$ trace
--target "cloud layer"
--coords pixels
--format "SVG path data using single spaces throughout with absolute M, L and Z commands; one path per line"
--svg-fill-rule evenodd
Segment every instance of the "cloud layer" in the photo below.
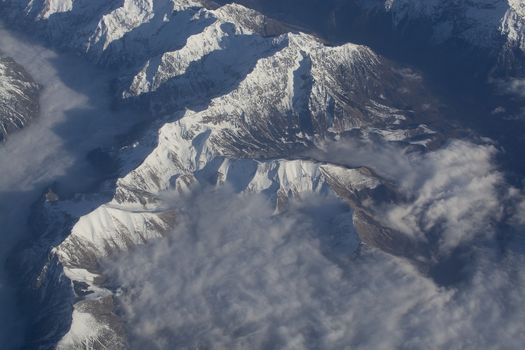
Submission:
M 412 170 L 399 180 L 404 191 L 411 199 L 408 203 L 392 206 L 387 212 L 387 221 L 391 227 L 418 238 L 436 241 L 441 251 L 447 252 L 475 239 L 492 238 L 496 230 L 494 226 L 501 220 L 509 191 L 505 186 L 504 176 L 497 168 L 493 160 L 497 149 L 489 145 L 478 145 L 461 141 L 454 141 L 444 148 L 424 155 L 414 160 Z
M 347 220 L 350 213 L 337 201 L 320 198 L 311 198 L 290 208 L 286 213 L 276 216 L 271 206 L 263 197 L 256 195 L 237 195 L 230 191 L 202 192 L 173 205 L 179 210 L 179 224 L 167 239 L 140 248 L 108 264 L 108 272 L 122 287 L 119 298 L 133 346 L 138 349 L 195 348 L 225 348 L 338 349 L 343 348 L 372 349 L 415 348 L 442 349 L 517 348 L 525 342 L 525 307 L 522 302 L 525 295 L 525 274 L 520 267 L 524 264 L 523 252 L 518 249 L 501 256 L 493 248 L 474 250 L 471 259 L 469 278 L 453 289 L 440 288 L 405 261 L 368 248 L 356 255 L 355 235 Z M 322 209 L 326 210 L 320 215 L 313 214 Z

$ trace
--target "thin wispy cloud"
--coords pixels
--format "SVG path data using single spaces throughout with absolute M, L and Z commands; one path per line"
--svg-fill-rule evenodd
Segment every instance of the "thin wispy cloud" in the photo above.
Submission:
M 390 182 L 402 199 L 395 202 L 378 203 L 379 219 L 385 226 L 395 229 L 417 240 L 437 244 L 441 253 L 446 254 L 458 247 L 474 240 L 481 240 L 494 237 L 497 225 L 504 219 L 504 214 L 520 195 L 518 190 L 508 185 L 503 174 L 495 161 L 498 149 L 491 143 L 479 143 L 463 140 L 452 140 L 437 150 L 424 152 L 411 150 L 400 145 L 382 141 L 371 141 L 367 139 L 344 139 L 340 141 L 323 144 L 310 155 L 317 160 L 334 162 L 348 166 L 366 166 Z

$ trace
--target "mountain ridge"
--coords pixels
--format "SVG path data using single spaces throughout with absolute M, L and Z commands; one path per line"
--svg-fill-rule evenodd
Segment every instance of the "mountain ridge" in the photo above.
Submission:
M 0 51 L 0 142 L 4 140 L 11 132 L 21 129 L 33 119 L 37 117 L 39 108 L 38 100 L 40 87 L 24 69 L 13 60 L 7 57 L 3 57 Z
M 400 154 L 416 158 L 447 144 L 452 127 L 446 120 L 440 120 L 440 103 L 426 90 L 424 80 L 416 71 L 396 65 L 363 46 L 351 44 L 328 46 L 310 34 L 281 31 L 282 27 L 274 22 L 269 30 L 264 16 L 239 5 L 206 8 L 196 1 L 161 1 L 131 0 L 104 2 L 44 0 L 23 3 L 4 0 L 1 9 L 16 9 L 10 15 L 21 16 L 39 28 L 45 28 L 48 40 L 87 56 L 96 64 L 119 66 L 115 95 L 118 102 L 136 101 L 150 109 L 153 118 L 142 136 L 117 149 L 108 152 L 119 164 L 116 178 L 102 184 L 94 194 L 82 194 L 56 201 L 42 200 L 34 211 L 38 241 L 22 254 L 21 259 L 39 311 L 31 341 L 34 347 L 68 349 L 126 348 L 128 344 L 124 321 L 118 313 L 118 290 L 104 274 L 104 260 L 167 235 L 177 220 L 177 210 L 166 197 L 190 195 L 195 189 L 231 186 L 236 195 L 265 194 L 277 214 L 286 212 L 287 204 L 313 194 L 338 198 L 348 207 L 341 236 L 355 243 L 348 246 L 347 256 L 354 254 L 362 244 L 411 260 L 417 266 L 432 267 L 435 252 L 420 240 L 387 225 L 377 217 L 383 214 L 378 208 L 397 199 L 399 184 L 391 185 L 392 179 L 360 160 L 354 166 L 333 160 L 334 152 L 322 152 L 326 159 L 317 159 L 310 153 L 314 150 L 322 151 L 326 142 L 350 143 L 357 140 L 381 147 L 393 147 Z

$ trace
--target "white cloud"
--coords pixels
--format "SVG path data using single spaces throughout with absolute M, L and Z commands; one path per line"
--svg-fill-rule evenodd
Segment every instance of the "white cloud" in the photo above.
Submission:
M 489 145 L 478 145 L 461 141 L 454 141 L 444 148 L 424 155 L 414 161 L 412 171 L 400 179 L 404 191 L 412 198 L 407 204 L 393 205 L 388 210 L 386 219 L 390 226 L 410 235 L 423 239 L 428 239 L 433 235 L 437 235 L 440 247 L 444 251 L 448 251 L 474 239 L 490 238 L 495 232 L 494 225 L 501 220 L 506 193 L 503 174 L 497 169 L 494 160 L 496 149 Z
M 374 141 L 354 137 L 346 137 L 336 141 L 325 141 L 317 145 L 319 148 L 308 153 L 309 156 L 317 160 L 331 162 L 351 167 L 356 167 L 365 166 L 372 169 L 381 176 L 391 180 L 396 180 L 406 176 L 414 171 L 411 161 L 411 155 L 400 147 L 386 141 L 381 140 L 378 135 Z
M 500 80 L 495 82 L 496 84 L 504 94 L 515 95 L 513 96 L 521 97 L 525 97 L 525 79 L 513 78 L 512 79 L 504 80 Z
M 516 224 L 521 225 L 525 225 L 525 198 L 522 197 L 520 202 L 516 205 L 516 209 L 514 214 L 513 216 L 513 220 Z
M 519 253 L 510 253 L 502 260 L 491 250 L 474 252 L 469 266 L 471 278 L 452 289 L 440 288 L 405 261 L 373 250 L 366 250 L 356 255 L 351 230 L 333 230 L 333 223 L 350 214 L 330 200 L 322 203 L 319 197 L 297 205 L 282 215 L 276 216 L 270 204 L 261 196 L 239 196 L 227 191 L 204 193 L 174 204 L 180 210 L 179 223 L 170 237 L 137 250 L 109 264 L 109 274 L 122 285 L 122 292 L 119 298 L 131 337 L 131 343 L 137 348 L 161 349 L 172 348 L 225 348 L 338 349 L 342 348 L 371 349 L 414 348 L 439 349 L 518 348 L 525 340 L 525 307 L 522 301 L 525 296 L 525 274 L 520 268 L 525 261 Z M 331 215 L 312 215 L 316 210 L 327 207 L 340 208 Z
M 349 166 L 367 166 L 383 177 L 393 182 L 396 190 L 406 200 L 380 204 L 378 218 L 384 225 L 402 232 L 418 240 L 438 245 L 439 253 L 446 255 L 459 246 L 477 239 L 492 238 L 496 232 L 495 225 L 500 222 L 510 197 L 515 197 L 516 193 L 505 182 L 504 176 L 495 162 L 497 151 L 496 147 L 490 144 L 478 144 L 466 141 L 454 140 L 437 150 L 425 152 L 409 152 L 407 148 L 383 141 L 347 139 L 323 145 L 323 150 L 311 154 L 314 158 L 343 164 Z

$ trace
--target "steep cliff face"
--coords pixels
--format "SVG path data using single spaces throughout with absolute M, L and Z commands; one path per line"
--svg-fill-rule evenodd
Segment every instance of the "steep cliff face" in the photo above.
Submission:
M 33 80 L 25 70 L 13 60 L 7 57 L 2 57 L 0 52 L 0 141 L 4 140 L 8 134 L 25 126 L 38 115 L 38 99 L 40 87 Z

